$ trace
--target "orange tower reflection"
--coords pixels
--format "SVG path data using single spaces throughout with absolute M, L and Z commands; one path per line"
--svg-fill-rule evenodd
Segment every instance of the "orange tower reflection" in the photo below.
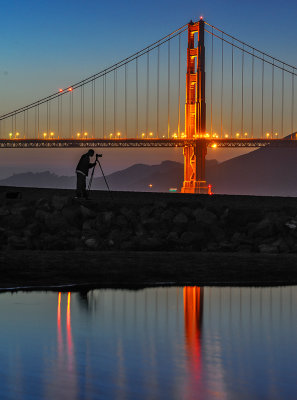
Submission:
M 63 340 L 63 322 L 61 319 L 61 312 L 62 294 L 60 291 L 58 294 L 57 319 L 57 359 L 55 372 L 59 376 L 63 376 L 63 387 L 68 389 L 66 390 L 73 395 L 75 399 L 77 388 L 77 384 L 76 379 L 75 368 L 74 349 L 72 337 L 71 322 L 71 293 L 68 291 L 67 298 L 66 321 L 66 339 Z M 56 378 L 58 382 L 59 379 Z
M 201 375 L 202 370 L 201 349 L 201 335 L 203 312 L 203 288 L 197 287 L 184 287 L 183 291 L 184 307 L 185 336 L 185 343 L 188 357 L 189 365 L 191 372 L 198 379 Z
M 73 361 L 73 344 L 72 340 L 71 323 L 71 310 L 70 308 L 71 294 L 72 293 L 68 292 L 67 301 L 67 313 L 66 320 L 67 338 L 67 342 L 68 354 L 69 358 Z

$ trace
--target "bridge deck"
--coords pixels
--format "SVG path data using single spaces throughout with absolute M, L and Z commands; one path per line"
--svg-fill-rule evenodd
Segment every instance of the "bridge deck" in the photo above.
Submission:
M 214 139 L 152 139 L 98 139 L 92 138 L 94 139 L 0 139 L 0 148 L 78 148 L 82 147 L 113 148 L 137 148 L 144 147 L 148 148 L 153 147 L 181 147 L 197 145 L 206 145 L 207 147 L 230 148 L 255 147 L 263 147 L 267 146 L 280 147 L 297 147 L 297 141 L 295 138 L 277 139 L 222 139 L 218 138 Z

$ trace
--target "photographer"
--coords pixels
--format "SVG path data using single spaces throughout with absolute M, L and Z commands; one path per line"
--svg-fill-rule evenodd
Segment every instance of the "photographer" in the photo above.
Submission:
M 76 168 L 77 180 L 76 197 L 79 198 L 83 198 L 87 199 L 88 195 L 87 196 L 86 185 L 86 177 L 88 176 L 88 172 L 90 168 L 94 167 L 96 165 L 96 161 L 93 163 L 90 162 L 90 157 L 94 157 L 94 150 L 90 149 L 87 153 L 82 155 Z M 97 161 L 97 157 L 96 155 L 96 159 Z

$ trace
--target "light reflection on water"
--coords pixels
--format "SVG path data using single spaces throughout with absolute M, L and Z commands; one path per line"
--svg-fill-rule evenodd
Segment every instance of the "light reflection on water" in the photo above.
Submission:
M 297 315 L 296 307 L 297 287 L 260 288 L 172 287 L 168 288 L 153 288 L 136 291 L 120 290 L 95 290 L 79 293 L 31 292 L 5 293 L 0 295 L 1 326 L 0 331 L 0 399 L 203 399 L 296 399 Z

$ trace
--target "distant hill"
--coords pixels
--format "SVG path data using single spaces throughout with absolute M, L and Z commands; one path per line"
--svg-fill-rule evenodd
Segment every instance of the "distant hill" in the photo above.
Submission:
M 216 160 L 206 160 L 206 176 L 207 182 L 212 184 L 214 193 L 239 194 L 283 196 L 297 196 L 297 148 L 279 148 L 265 147 L 229 160 L 219 164 Z M 183 164 L 172 161 L 165 161 L 157 165 L 136 164 L 128 168 L 111 174 L 106 177 L 111 190 L 140 191 L 152 191 L 167 192 L 170 187 L 180 189 L 183 181 Z M 7 186 L 24 186 L 46 188 L 75 188 L 76 177 L 58 176 L 47 171 L 45 172 L 16 174 L 6 179 L 0 180 L 0 185 Z M 94 189 L 107 189 L 99 168 L 97 167 L 92 187 Z M 151 183 L 152 188 L 148 187 Z
M 76 178 L 67 176 L 59 176 L 55 174 L 48 171 L 42 172 L 35 172 L 37 173 L 29 172 L 14 174 L 7 178 L 0 180 L 0 185 L 5 186 L 17 186 L 28 187 L 51 188 L 72 188 L 75 186 L 75 182 Z
M 111 174 L 106 176 L 109 186 L 112 190 L 145 191 L 167 191 L 171 187 L 180 188 L 183 178 L 183 164 L 171 161 L 165 161 L 160 164 L 154 165 L 136 164 L 128 168 Z M 59 176 L 48 171 L 35 173 L 29 172 L 19 174 L 15 174 L 5 179 L 0 180 L 0 185 L 5 186 L 18 186 L 29 187 L 52 188 L 62 188 L 71 189 L 76 187 L 76 176 Z M 106 185 L 99 168 L 95 169 L 95 175 L 92 186 L 93 189 L 106 189 Z M 152 184 L 152 189 L 148 186 Z
M 215 168 L 207 170 L 207 179 L 213 186 L 215 193 L 241 194 L 262 195 L 297 196 L 297 148 L 281 148 L 265 147 L 251 152 L 247 154 L 231 159 L 220 164 Z

